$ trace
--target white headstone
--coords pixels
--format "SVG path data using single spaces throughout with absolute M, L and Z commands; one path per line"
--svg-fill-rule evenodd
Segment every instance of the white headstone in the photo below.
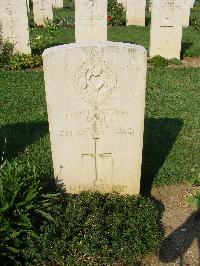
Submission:
M 49 20 L 52 21 L 53 19 L 53 14 L 52 1 L 48 0 L 33 0 L 33 8 L 34 20 L 35 24 L 39 26 L 40 25 L 45 25 L 45 20 Z
M 151 12 L 152 0 L 149 0 L 149 12 Z
M 31 51 L 29 44 L 29 34 L 28 23 L 27 10 L 26 1 L 22 0 L 0 0 L 0 19 L 1 31 L 2 37 L 4 41 L 8 41 L 14 44 L 14 50 L 15 52 L 26 53 L 28 54 L 32 52 Z
M 26 0 L 27 8 L 28 12 L 30 12 L 30 1 L 28 0 Z
M 193 8 L 195 3 L 195 0 L 190 0 L 190 7 Z
M 190 17 L 191 1 L 192 0 L 183 0 L 182 3 L 182 26 L 184 27 L 188 27 L 189 25 Z
M 56 8 L 63 8 L 63 0 L 53 0 L 53 7 Z
M 130 25 L 145 26 L 145 16 L 146 0 L 127 0 L 126 15 L 127 22 L 127 26 Z
M 102 192 L 116 191 L 120 193 L 138 194 L 140 187 L 144 120 L 147 52 L 143 47 L 130 44 L 107 42 L 71 44 L 47 49 L 43 54 L 46 94 L 52 153 L 55 177 L 63 182 L 68 192 L 73 193 L 78 193 L 84 190 L 98 190 Z
M 182 20 L 181 22 L 182 11 L 181 0 L 162 0 L 164 1 L 157 0 L 153 0 L 152 5 L 151 22 L 150 45 L 150 57 L 154 56 L 159 55 L 168 59 L 173 58 L 180 59 L 181 43 L 182 37 Z
M 107 39 L 107 0 L 75 0 L 75 34 L 76 42 L 87 41 L 106 41 Z

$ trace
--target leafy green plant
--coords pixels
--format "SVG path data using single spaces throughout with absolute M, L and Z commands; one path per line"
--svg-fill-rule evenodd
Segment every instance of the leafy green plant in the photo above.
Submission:
M 64 9 L 72 11 L 75 11 L 75 4 L 74 0 L 64 0 Z
M 108 3 L 108 25 L 111 26 L 121 26 L 126 24 L 126 19 L 124 14 L 125 12 L 124 8 L 122 4 L 117 2 L 117 0 L 109 0 Z
M 48 18 L 44 20 L 44 24 L 47 30 L 51 35 L 55 35 L 57 32 L 57 27 L 55 23 L 53 22 L 55 21 L 49 20 Z
M 181 65 L 182 64 L 181 60 L 180 60 L 176 58 L 171 58 L 173 59 L 169 59 L 168 62 L 169 64 L 176 65 Z
M 24 250 L 24 256 L 27 265 L 47 265 L 51 264 L 62 265 L 111 265 L 115 263 L 123 263 L 127 265 L 137 262 L 143 255 L 153 252 L 157 249 L 161 239 L 161 232 L 157 222 L 158 218 L 156 209 L 149 200 L 141 197 L 135 197 L 126 195 L 124 196 L 117 194 L 105 194 L 84 192 L 79 195 L 67 195 L 59 212 L 60 214 L 54 225 L 48 224 L 42 225 L 40 236 L 34 238 L 30 236 L 28 243 L 29 247 Z
M 20 257 L 20 250 L 26 242 L 28 236 L 36 236 L 36 228 L 46 220 L 53 222 L 54 221 L 50 213 L 52 206 L 52 202 L 57 198 L 57 194 L 46 195 L 42 193 L 42 188 L 39 181 L 37 179 L 37 173 L 34 167 L 31 167 L 28 163 L 25 165 L 13 162 L 14 163 L 4 163 L 0 169 L 0 261 L 8 263 L 15 260 Z
M 1 32 L 0 35 L 0 66 L 6 64 L 9 60 L 13 53 L 14 46 L 12 46 L 14 45 L 8 42 L 4 42 L 1 36 Z
M 190 25 L 193 26 L 194 26 L 195 30 L 200 31 L 200 16 L 194 16 L 192 17 L 191 17 L 190 21 Z
M 200 209 L 200 190 L 198 191 L 194 194 L 195 195 L 190 196 L 186 199 L 188 203 L 197 209 Z
M 156 67 L 163 67 L 168 66 L 169 62 L 167 59 L 158 55 L 157 55 L 153 57 L 148 60 L 148 62 L 151 66 Z
M 38 55 L 23 54 L 15 53 L 17 54 L 13 54 L 13 55 L 10 59 L 6 67 L 7 69 L 14 70 L 23 70 L 29 68 L 33 68 L 40 67 L 42 64 L 42 57 Z
M 54 19 L 54 23 L 56 23 L 57 27 L 62 27 L 60 28 L 65 27 L 67 27 L 65 28 L 70 27 L 74 27 L 75 25 L 75 20 L 74 16 L 70 15 L 71 16 L 59 17 L 58 17 Z

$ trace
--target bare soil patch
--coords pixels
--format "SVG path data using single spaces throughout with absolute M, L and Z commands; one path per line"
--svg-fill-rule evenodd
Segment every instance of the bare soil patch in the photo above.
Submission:
M 167 186 L 154 188 L 152 192 L 152 198 L 155 202 L 159 209 L 161 221 L 164 232 L 165 237 L 162 243 L 161 247 L 159 251 L 155 256 L 146 258 L 140 264 L 144 266 L 151 265 L 155 266 L 162 265 L 183 265 L 200 266 L 200 212 L 198 212 L 193 208 L 186 202 L 186 197 L 195 192 L 198 189 L 188 184 L 183 184 L 181 185 Z
M 184 57 L 182 61 L 181 61 L 183 66 L 188 67 L 200 67 L 200 57 L 185 57 L 185 59 Z

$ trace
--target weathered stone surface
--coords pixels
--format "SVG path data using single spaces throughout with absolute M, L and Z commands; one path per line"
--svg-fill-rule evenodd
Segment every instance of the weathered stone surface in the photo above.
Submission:
M 26 1 L 22 0 L 0 0 L 0 19 L 1 31 L 2 37 L 4 41 L 8 41 L 14 44 L 14 48 L 15 52 L 26 53 L 31 53 L 31 50 L 29 44 L 29 34 L 28 23 L 27 10 Z
M 176 58 L 180 59 L 181 44 L 182 36 L 182 23 L 181 19 L 182 13 L 182 9 L 181 0 L 162 0 L 164 1 L 157 0 L 153 0 L 152 5 L 151 27 L 150 42 L 150 56 L 152 57 L 158 55 L 162 56 L 169 59 L 172 58 Z
M 116 191 L 121 193 L 138 194 L 140 187 L 144 119 L 147 58 L 146 51 L 143 47 L 129 44 L 106 42 L 90 42 L 92 43 L 71 44 L 48 49 L 43 53 L 47 105 L 52 153 L 55 177 L 65 184 L 67 192 L 76 193 L 85 190 L 98 190 L 102 192 Z
M 127 0 L 126 12 L 127 26 L 130 25 L 145 26 L 145 16 L 146 0 Z
M 53 7 L 56 8 L 63 8 L 63 0 L 53 0 Z
M 75 0 L 75 34 L 76 42 L 87 41 L 106 41 L 107 39 L 107 0 Z
M 51 21 L 53 20 L 53 16 L 52 1 L 50 0 L 33 0 L 33 8 L 34 20 L 35 24 L 39 26 L 40 25 L 45 25 L 45 20 L 47 20 L 47 19 Z

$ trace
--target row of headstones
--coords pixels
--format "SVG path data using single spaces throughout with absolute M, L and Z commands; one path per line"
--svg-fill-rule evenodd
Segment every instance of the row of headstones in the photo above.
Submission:
M 31 53 L 29 37 L 28 17 L 27 13 L 30 9 L 30 0 L 0 0 L 0 33 L 2 36 L 3 40 L 8 41 L 14 44 L 14 51 L 27 54 Z M 34 19 L 35 23 L 39 25 L 43 25 L 45 18 L 50 18 L 48 19 L 53 20 L 53 8 L 63 8 L 63 0 L 32 0 L 33 4 Z
M 154 0 L 152 4 L 152 13 L 150 47 L 150 56 L 159 55 L 168 58 L 180 58 L 182 31 L 182 24 L 180 18 L 182 17 L 183 5 L 182 0 L 166 0 L 162 1 L 158 0 Z M 103 0 L 99 1 L 95 0 L 92 1 L 88 0 L 75 0 L 75 36 L 77 42 L 94 40 L 99 41 L 107 41 L 107 0 Z M 0 0 L 0 12 L 1 30 L 3 38 L 7 39 L 15 44 L 15 51 L 26 53 L 30 53 L 29 39 L 28 22 L 26 0 Z M 39 9 L 43 13 L 45 9 L 47 12 L 49 7 L 43 4 L 50 3 L 49 8 L 52 12 L 52 0 L 33 0 L 33 7 L 38 11 L 34 14 L 40 15 Z M 139 0 L 140 3 L 145 1 Z
M 117 2 L 122 4 L 126 11 L 127 26 L 130 25 L 146 26 L 145 25 L 145 14 L 146 4 L 146 0 L 116 0 L 119 1 Z M 182 14 L 181 18 L 182 22 L 182 26 L 185 27 L 189 26 L 190 12 L 190 10 L 194 5 L 195 0 L 182 0 Z M 150 3 L 149 11 L 153 10 L 151 8 L 152 0 Z
M 146 0 L 118 0 L 118 2 L 122 4 L 124 7 L 126 11 L 127 25 L 132 25 L 145 26 L 145 16 Z M 52 7 L 62 8 L 63 6 L 63 0 L 33 0 L 33 8 L 34 20 L 35 24 L 39 25 L 43 25 L 44 23 L 44 19 L 48 18 L 50 20 L 54 19 L 53 18 L 53 14 Z M 194 2 L 194 0 L 183 0 L 182 3 L 182 17 L 181 15 L 182 22 L 182 26 L 186 27 L 189 26 L 190 10 L 192 6 L 193 8 Z M 89 5 L 93 5 L 93 1 L 89 1 Z M 29 0 L 27 0 L 27 3 L 29 3 Z M 79 2 L 76 4 L 79 5 Z
M 63 8 L 63 0 L 32 0 L 33 4 L 33 9 L 34 23 L 39 26 L 43 25 L 45 24 L 45 20 L 47 19 L 51 21 L 53 20 L 53 8 Z M 27 0 L 26 0 L 28 4 L 31 1 Z M 28 6 L 28 10 L 30 11 L 30 9 Z

